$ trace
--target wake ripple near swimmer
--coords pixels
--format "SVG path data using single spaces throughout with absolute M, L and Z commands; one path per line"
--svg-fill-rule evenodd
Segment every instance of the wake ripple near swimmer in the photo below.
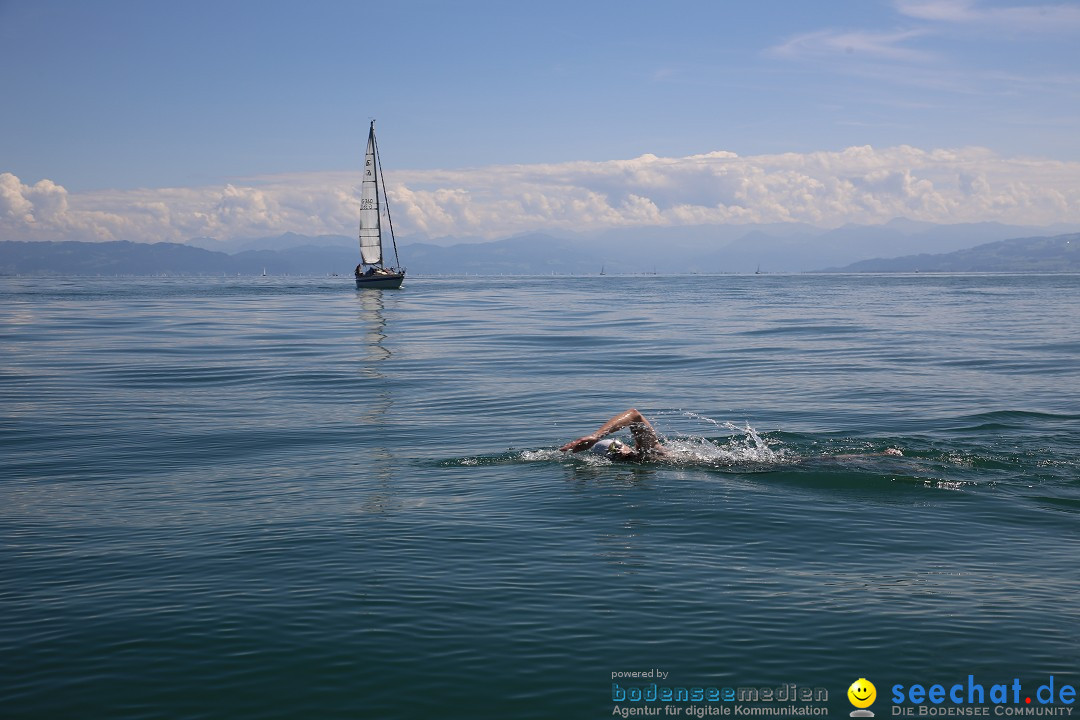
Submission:
M 742 473 L 751 472 L 766 472 L 798 468 L 820 478 L 823 472 L 833 483 L 844 474 L 850 474 L 855 484 L 859 485 L 867 479 L 867 470 L 879 463 L 886 463 L 889 471 L 886 475 L 893 483 L 947 490 L 961 490 L 976 484 L 968 480 L 953 480 L 924 474 L 931 468 L 914 465 L 915 459 L 904 454 L 891 457 L 884 455 L 879 448 L 864 447 L 852 452 L 853 448 L 840 445 L 834 453 L 806 452 L 810 446 L 818 446 L 819 439 L 807 438 L 809 445 L 797 443 L 802 451 L 784 447 L 784 441 L 777 438 L 763 438 L 748 422 L 741 428 L 727 421 L 719 421 L 691 411 L 680 411 L 679 414 L 688 418 L 706 422 L 717 428 L 743 434 L 729 439 L 726 445 L 716 445 L 704 438 L 666 440 L 664 446 L 677 451 L 676 463 L 703 466 Z M 882 474 L 874 470 L 871 475 L 877 477 Z
M 886 479 L 894 488 L 916 487 L 940 490 L 962 491 L 980 485 L 996 486 L 995 482 L 984 478 L 980 481 L 957 472 L 957 458 L 923 453 L 914 456 L 888 457 L 870 447 L 859 448 L 864 452 L 850 453 L 850 441 L 837 446 L 838 453 L 820 453 L 819 440 L 792 438 L 802 450 L 786 447 L 783 439 L 762 435 L 748 423 L 743 427 L 683 411 L 682 416 L 706 422 L 736 434 L 729 437 L 712 439 L 690 433 L 661 435 L 662 442 L 671 454 L 661 462 L 641 464 L 612 461 L 603 456 L 587 452 L 572 454 L 552 448 L 518 450 L 511 448 L 501 454 L 449 459 L 438 463 L 443 467 L 478 467 L 541 463 L 600 468 L 607 467 L 676 467 L 744 475 L 749 474 L 797 471 L 800 477 L 811 477 L 817 486 L 864 488 L 870 479 Z
M 677 467 L 743 474 L 797 470 L 801 476 L 807 473 L 817 481 L 838 486 L 864 486 L 869 478 L 885 478 L 899 486 L 915 486 L 949 490 L 961 490 L 980 483 L 964 477 L 956 477 L 956 459 L 934 461 L 934 456 L 888 457 L 882 454 L 879 444 L 862 440 L 853 448 L 851 440 L 839 441 L 835 438 L 790 437 L 795 445 L 789 448 L 783 438 L 760 433 L 747 422 L 741 427 L 726 421 L 719 421 L 693 412 L 678 410 L 651 413 L 664 425 L 664 418 L 678 417 L 706 423 L 725 432 L 728 436 L 712 438 L 686 431 L 661 433 L 661 439 L 670 456 L 655 464 L 622 463 L 590 452 L 571 454 L 552 448 L 518 450 L 513 447 L 500 454 L 450 459 L 440 462 L 443 467 L 476 467 L 539 463 L 592 467 Z M 832 447 L 832 453 L 819 443 Z

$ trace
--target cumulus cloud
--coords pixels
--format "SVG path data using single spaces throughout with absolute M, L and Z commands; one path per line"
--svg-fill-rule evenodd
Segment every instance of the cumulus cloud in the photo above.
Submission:
M 494 238 L 527 231 L 596 231 L 614 228 L 745 223 L 802 222 L 829 228 L 847 223 L 876 224 L 898 217 L 941 223 L 993 221 L 1029 225 L 1080 223 L 1080 163 L 1031 158 L 1006 158 L 982 148 L 924 150 L 908 146 L 879 149 L 865 146 L 838 151 L 741 157 L 727 151 L 672 158 L 648 155 L 626 160 L 388 172 L 388 194 L 397 233 L 411 237 L 472 236 Z M 294 232 L 309 235 L 354 233 L 359 215 L 359 173 L 317 173 L 263 177 L 217 187 L 152 189 L 71 193 L 48 179 L 29 186 L 10 173 L 0 174 L 0 232 L 3 238 L 176 241 L 205 236 L 227 239 Z
M 67 209 L 67 194 L 65 189 L 48 180 L 42 180 L 32 186 L 23 185 L 15 176 L 9 173 L 0 174 L 0 216 L 3 220 L 31 226 L 39 224 L 52 224 L 63 218 Z
M 801 222 L 834 227 L 848 222 L 872 224 L 900 217 L 943 223 L 987 221 L 1037 225 L 1080 221 L 1080 163 L 1000 157 L 982 148 L 928 151 L 906 146 L 878 150 L 867 146 L 836 152 L 739 157 L 725 151 L 679 158 L 662 158 L 651 155 L 620 161 L 480 168 L 452 171 L 398 173 L 391 179 L 390 198 L 410 221 L 408 229 L 433 235 L 458 234 L 500 235 L 536 229 L 597 230 L 615 227 L 774 222 Z

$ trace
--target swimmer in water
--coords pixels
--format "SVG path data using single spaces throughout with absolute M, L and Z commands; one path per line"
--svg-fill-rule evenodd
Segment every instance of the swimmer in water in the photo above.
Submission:
M 660 442 L 656 431 L 646 418 L 636 409 L 632 408 L 613 417 L 605 423 L 594 433 L 581 437 L 562 446 L 560 450 L 574 453 L 589 451 L 615 461 L 644 462 L 668 458 L 672 455 Z M 838 455 L 831 458 L 840 460 L 876 456 L 903 456 L 902 452 L 895 448 L 889 448 L 880 453 Z M 633 440 L 632 446 L 617 439 L 603 439 L 605 436 L 629 427 Z
M 605 423 L 594 433 L 579 438 L 562 446 L 560 450 L 575 453 L 589 451 L 607 457 L 612 460 L 643 462 L 667 457 L 669 453 L 660 442 L 656 431 L 646 418 L 636 409 L 632 408 L 613 417 Z M 629 427 L 633 440 L 633 446 L 616 439 L 603 440 L 605 436 Z

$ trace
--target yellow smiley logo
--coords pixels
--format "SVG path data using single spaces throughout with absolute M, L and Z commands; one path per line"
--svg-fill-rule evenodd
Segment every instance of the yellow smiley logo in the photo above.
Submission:
M 871 682 L 864 678 L 859 678 L 848 689 L 848 697 L 851 704 L 857 708 L 863 709 L 872 705 L 876 698 L 876 688 Z

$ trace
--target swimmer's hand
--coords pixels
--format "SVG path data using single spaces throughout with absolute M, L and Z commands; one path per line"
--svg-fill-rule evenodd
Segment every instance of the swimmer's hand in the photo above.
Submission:
M 888 448 L 881 454 L 891 456 L 898 456 L 902 457 L 903 455 L 902 451 L 896 448 Z
M 599 441 L 600 437 L 594 434 L 590 434 L 582 437 L 570 442 L 559 448 L 560 451 L 579 452 L 584 451 L 589 449 Z

